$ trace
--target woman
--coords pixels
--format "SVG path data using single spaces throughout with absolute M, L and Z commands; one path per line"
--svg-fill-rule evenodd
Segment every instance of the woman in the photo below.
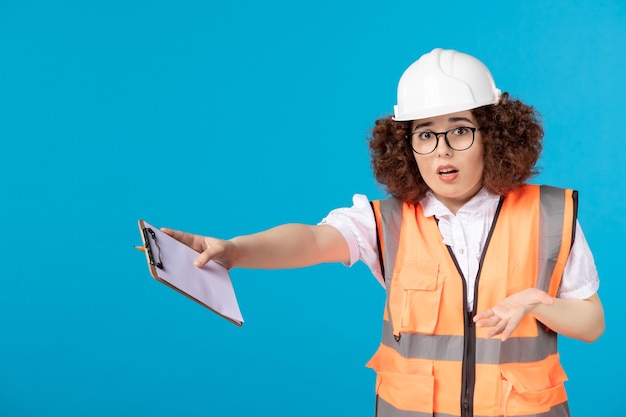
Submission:
M 592 343 L 604 332 L 604 313 L 597 293 L 599 282 L 593 258 L 576 218 L 577 198 L 576 191 L 528 185 L 540 154 L 543 131 L 533 108 L 499 92 L 487 68 L 476 58 L 451 50 L 434 49 L 410 66 L 400 79 L 394 116 L 376 121 L 370 145 L 374 175 L 392 197 L 370 203 L 365 196 L 355 194 L 353 207 L 333 210 L 320 224 L 312 226 L 299 224 L 283 225 L 260 233 L 223 240 L 166 229 L 162 230 L 201 253 L 195 262 L 198 267 L 213 259 L 228 268 L 293 268 L 327 262 L 365 262 L 388 291 L 381 346 L 368 364 L 377 372 L 377 416 L 568 416 L 569 412 L 563 382 L 567 379 L 560 365 L 556 345 L 556 333 Z

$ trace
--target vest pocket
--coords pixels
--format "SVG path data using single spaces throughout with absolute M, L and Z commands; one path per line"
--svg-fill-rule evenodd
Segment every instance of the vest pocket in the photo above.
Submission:
M 520 363 L 502 364 L 501 369 L 501 382 L 500 401 L 503 414 L 508 415 L 540 413 L 547 412 L 550 408 L 567 400 L 564 383 L 568 379 L 558 360 L 558 355 L 553 355 L 542 361 L 530 363 Z
M 430 375 L 403 374 L 395 372 L 382 371 L 378 371 L 377 375 L 376 392 L 377 396 L 396 408 L 402 410 L 426 413 L 430 416 L 433 411 L 434 391 L 434 377 Z
M 419 359 L 409 359 L 402 356 L 398 351 L 385 345 L 381 344 L 366 366 L 373 369 L 377 373 L 376 384 L 376 393 L 377 397 L 397 409 L 424 413 L 432 416 L 434 405 L 434 361 Z
M 437 321 L 443 286 L 443 280 L 439 276 L 439 265 L 435 263 L 416 262 L 398 265 L 394 270 L 391 285 L 389 301 L 391 317 L 395 335 L 405 332 L 429 334 L 433 334 Z

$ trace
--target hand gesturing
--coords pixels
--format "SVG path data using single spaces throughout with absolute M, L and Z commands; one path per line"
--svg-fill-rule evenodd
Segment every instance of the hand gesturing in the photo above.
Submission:
M 503 342 L 514 332 L 525 315 L 532 311 L 537 305 L 553 305 L 554 299 L 545 292 L 536 288 L 529 288 L 513 294 L 492 308 L 475 315 L 474 320 L 476 327 L 491 327 L 484 336 L 488 338 L 498 335 Z

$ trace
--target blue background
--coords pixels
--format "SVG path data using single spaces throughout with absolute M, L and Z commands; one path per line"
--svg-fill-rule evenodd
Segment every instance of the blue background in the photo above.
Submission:
M 288 222 L 316 223 L 333 207 L 348 206 L 355 191 L 376 198 L 384 195 L 371 176 L 366 138 L 374 120 L 392 112 L 399 75 L 420 55 L 436 47 L 457 49 L 477 56 L 489 66 L 499 87 L 537 108 L 545 120 L 545 149 L 536 181 L 580 190 L 580 219 L 600 270 L 607 325 L 606 335 L 592 345 L 562 338 L 561 347 L 573 415 L 623 415 L 624 325 L 619 312 L 624 288 L 621 245 L 626 227 L 623 215 L 626 142 L 623 133 L 626 55 L 626 8 L 621 1 L 520 2 L 316 1 L 55 1 L 0 0 L 0 283 L 0 416 L 266 416 L 373 415 L 374 373 L 363 366 L 379 342 L 383 291 L 361 263 L 350 269 L 335 264 L 288 271 L 235 270 L 231 273 L 246 322 L 240 329 L 153 280 L 134 245 L 140 243 L 136 220 L 226 238 Z

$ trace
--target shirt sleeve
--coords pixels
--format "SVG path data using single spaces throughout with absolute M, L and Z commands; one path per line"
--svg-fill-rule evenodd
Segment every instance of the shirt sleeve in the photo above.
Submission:
M 376 226 L 373 212 L 369 200 L 365 195 L 359 194 L 355 194 L 352 200 L 353 203 L 352 207 L 338 208 L 331 211 L 319 224 L 325 224 L 333 226 L 340 231 L 348 245 L 350 253 L 350 260 L 347 266 L 351 266 L 358 261 L 364 262 L 369 268 L 378 281 L 384 286 L 378 255 L 378 249 L 376 241 Z
M 563 277 L 556 297 L 563 298 L 572 298 L 585 299 L 595 294 L 599 288 L 599 279 L 598 274 L 592 253 L 584 235 L 581 227 L 577 220 L 576 226 L 575 239 L 565 267 Z

